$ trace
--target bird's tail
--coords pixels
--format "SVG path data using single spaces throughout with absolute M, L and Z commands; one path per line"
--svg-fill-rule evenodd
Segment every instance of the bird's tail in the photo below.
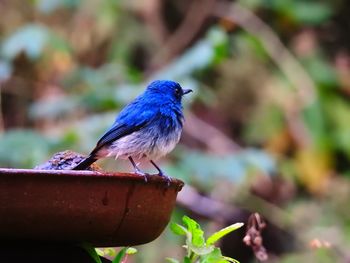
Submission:
M 96 159 L 93 155 L 91 155 L 89 156 L 79 163 L 79 164 L 72 168 L 72 170 L 84 170 L 86 169 L 92 164 L 96 161 L 97 161 L 97 157 Z

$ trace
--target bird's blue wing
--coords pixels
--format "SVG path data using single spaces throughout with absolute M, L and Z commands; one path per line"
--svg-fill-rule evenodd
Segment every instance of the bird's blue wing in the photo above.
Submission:
M 121 111 L 112 127 L 101 137 L 91 154 L 95 153 L 104 146 L 109 144 L 121 138 L 141 129 L 154 119 L 159 113 L 159 112 L 152 107 L 141 107 L 136 104 L 130 104 L 125 108 Z
M 94 152 L 106 145 L 112 142 L 130 134 L 138 130 L 143 127 L 143 123 L 137 126 L 129 126 L 122 124 L 120 125 L 113 125 L 100 139 L 97 143 L 96 148 L 95 146 Z

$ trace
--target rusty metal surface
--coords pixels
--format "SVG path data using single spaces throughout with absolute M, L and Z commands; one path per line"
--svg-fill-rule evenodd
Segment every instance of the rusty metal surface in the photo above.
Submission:
M 0 240 L 29 240 L 55 242 L 88 242 L 96 246 L 121 246 L 143 244 L 151 241 L 158 237 L 168 223 L 172 211 L 174 207 L 177 194 L 183 186 L 183 182 L 174 178 L 169 187 L 164 179 L 158 176 L 153 176 L 145 183 L 143 177 L 134 174 L 120 173 L 106 173 L 83 171 L 56 171 L 13 169 L 0 168 Z

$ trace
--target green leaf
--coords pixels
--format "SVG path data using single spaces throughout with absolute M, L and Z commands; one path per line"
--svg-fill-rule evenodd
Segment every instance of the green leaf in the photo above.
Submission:
M 318 25 L 323 22 L 332 15 L 332 7 L 320 1 L 291 0 L 268 0 L 270 1 L 265 1 L 268 8 L 272 8 L 278 13 L 284 16 L 287 16 L 292 19 L 296 22 L 300 24 Z
M 224 263 L 229 262 L 222 258 L 221 250 L 219 248 L 215 248 L 211 253 L 201 257 L 201 263 Z
M 102 262 L 94 247 L 87 243 L 84 243 L 79 246 L 82 247 L 91 257 L 95 262 L 96 263 L 102 263 Z
M 122 260 L 126 254 L 126 252 L 128 248 L 126 247 L 125 247 L 121 249 L 116 256 L 112 262 L 113 263 L 121 263 L 122 261 Z
M 238 261 L 229 257 L 225 257 L 221 254 L 221 250 L 213 245 L 219 239 L 231 232 L 243 226 L 243 223 L 237 223 L 229 226 L 215 233 L 208 238 L 208 242 L 206 244 L 204 237 L 204 233 L 199 224 L 194 220 L 187 216 L 183 216 L 182 220 L 186 226 L 187 229 L 180 225 L 173 223 L 170 225 L 171 229 L 175 234 L 182 235 L 186 235 L 186 245 L 182 246 L 187 250 L 186 256 L 182 259 L 184 263 L 228 263 L 232 262 L 237 263 Z M 171 263 L 178 263 L 179 261 L 171 258 L 167 258 L 167 261 Z M 201 261 L 198 261 L 200 257 Z
M 342 98 L 337 97 L 333 96 L 327 96 L 327 101 L 324 103 L 326 116 L 330 116 L 326 119 L 329 121 L 329 126 L 333 128 L 325 134 L 326 138 L 332 139 L 332 146 L 346 154 L 349 159 L 350 157 L 350 124 L 349 120 L 350 110 L 350 106 L 348 102 Z
M 223 256 L 221 252 L 220 248 L 216 248 L 209 254 L 201 257 L 201 261 L 199 262 L 204 263 L 238 263 L 240 262 L 232 258 Z
M 100 256 L 105 256 L 105 254 L 103 250 L 98 248 L 95 248 L 96 253 Z
M 192 236 L 191 240 L 190 240 L 193 245 L 197 247 L 201 247 L 201 246 L 205 245 L 205 241 L 203 236 L 204 234 L 204 233 L 200 226 L 197 222 L 190 218 L 186 216 L 184 216 L 183 219 L 183 221 L 186 225 L 188 230 L 191 234 Z
M 213 246 L 205 246 L 207 245 L 199 246 L 195 246 L 192 244 L 189 245 L 190 250 L 194 252 L 196 255 L 200 255 L 201 256 L 206 255 L 212 253 L 212 251 L 216 248 Z
M 304 121 L 309 132 L 312 140 L 312 144 L 321 149 L 328 149 L 333 144 L 330 140 L 330 135 L 327 129 L 327 119 L 325 116 L 323 106 L 320 100 L 316 100 L 312 103 L 309 103 L 303 110 L 302 114 L 303 114 Z M 332 103 L 332 109 L 337 109 L 337 102 L 330 96 L 326 96 Z
M 224 259 L 229 262 L 236 263 L 241 263 L 239 261 L 233 258 L 225 256 L 223 256 Z
M 128 249 L 127 247 L 126 254 L 131 255 L 136 254 L 137 253 L 137 249 L 132 247 L 129 247 Z
M 244 225 L 243 223 L 235 223 L 216 232 L 210 236 L 207 240 L 207 245 L 211 245 L 213 244 L 226 235 L 238 229 Z
M 208 33 L 208 39 L 213 43 L 214 57 L 214 61 L 215 63 L 219 63 L 224 59 L 228 57 L 229 53 L 229 45 L 228 36 L 227 34 L 222 28 L 218 27 L 212 27 Z
M 293 7 L 294 8 L 290 9 L 290 13 L 296 21 L 307 24 L 317 25 L 323 22 L 328 18 L 329 18 L 332 13 L 332 11 L 330 7 L 324 4 L 310 1 L 293 1 Z
M 176 260 L 178 259 L 170 258 L 166 258 L 166 261 L 170 263 L 180 263 L 180 261 Z
M 315 54 L 311 56 L 304 58 L 302 61 L 308 71 L 315 82 L 323 87 L 335 88 L 339 86 L 337 73 L 330 61 L 328 61 L 326 57 L 321 53 L 319 52 L 315 52 Z
M 115 258 L 113 257 L 115 257 L 117 253 L 115 248 L 107 247 L 108 248 L 103 248 L 102 253 L 103 251 L 103 255 L 100 256 L 107 256 Z
M 175 234 L 178 235 L 186 235 L 188 233 L 187 229 L 180 225 L 175 223 L 171 223 L 170 226 L 171 231 Z

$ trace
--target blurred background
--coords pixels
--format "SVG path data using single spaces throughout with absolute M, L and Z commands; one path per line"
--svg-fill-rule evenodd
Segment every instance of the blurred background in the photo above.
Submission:
M 112 123 L 117 112 L 144 89 L 148 82 L 155 79 L 172 79 L 195 91 L 184 99 L 186 123 L 181 143 L 160 165 L 172 176 L 182 179 L 187 186 L 179 195 L 177 208 L 173 215 L 174 222 L 180 222 L 182 215 L 187 214 L 200 222 L 208 234 L 233 222 L 246 222 L 250 213 L 259 212 L 268 224 L 263 233 L 263 243 L 269 255 L 269 262 L 350 262 L 350 86 L 350 3 L 345 0 L 133 0 L 126 1 L 101 0 L 0 0 L 0 167 L 31 168 L 49 159 L 55 152 L 68 149 L 87 154 L 94 146 L 97 140 Z M 181 247 L 184 241 L 167 230 L 156 241 L 138 248 L 139 252 L 127 262 L 163 262 L 166 257 L 180 258 L 184 251 Z M 244 262 L 255 262 L 254 252 L 242 243 L 245 229 L 241 228 L 220 242 L 223 253 Z M 124 161 L 104 160 L 99 162 L 106 170 L 132 171 L 129 163 Z

